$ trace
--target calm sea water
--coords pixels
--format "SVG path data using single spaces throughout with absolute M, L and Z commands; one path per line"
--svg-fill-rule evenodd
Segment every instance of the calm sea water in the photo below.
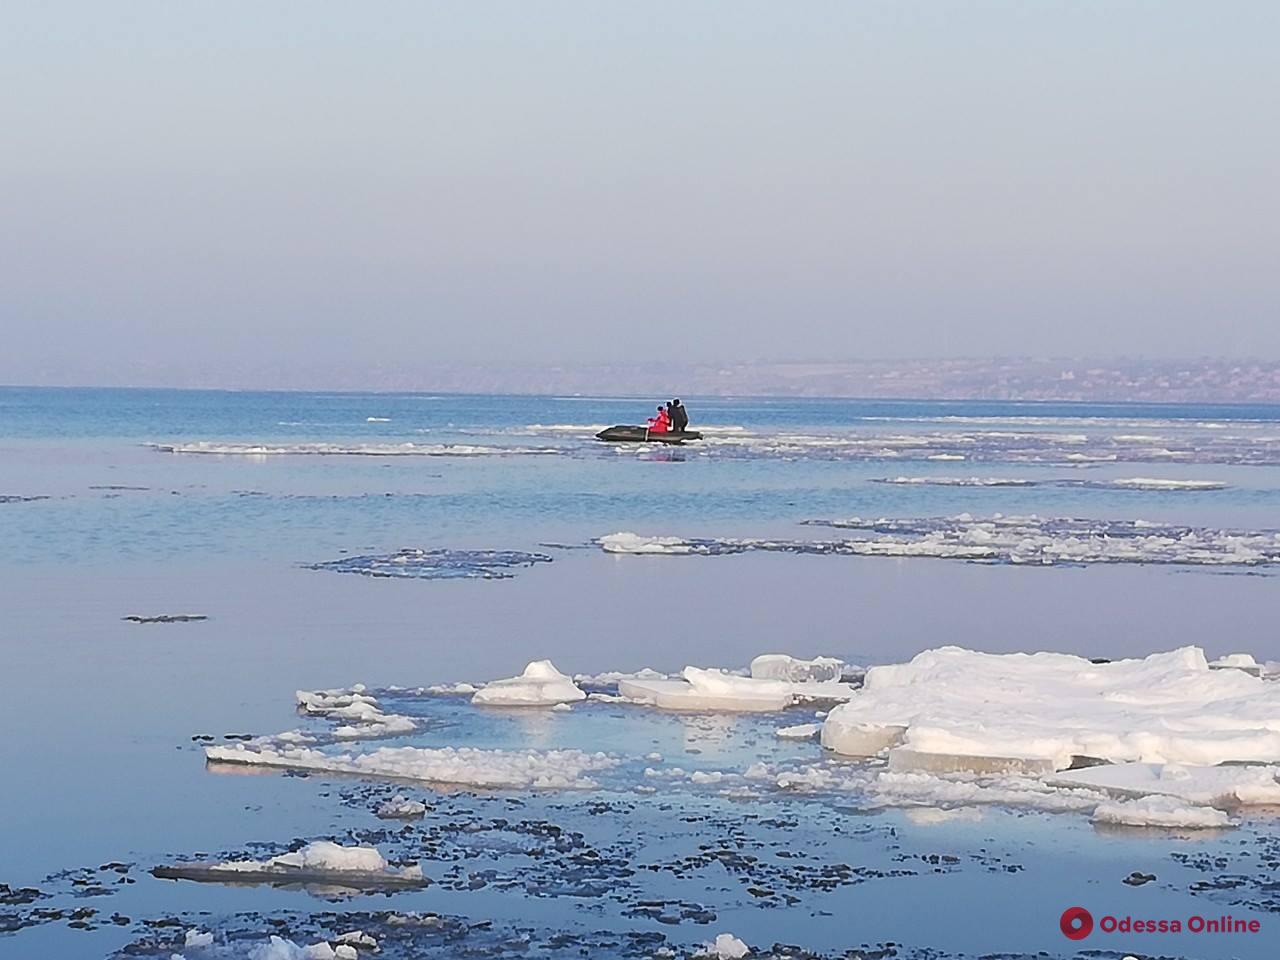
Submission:
M 1264 407 L 886 402 L 686 398 L 696 428 L 708 428 L 707 442 L 682 448 L 619 448 L 591 438 L 602 425 L 642 422 L 657 399 L 30 389 L 3 388 L 0 392 L 0 674 L 0 758 L 10 786 L 0 793 L 0 883 L 54 886 L 47 874 L 116 860 L 134 863 L 138 882 L 86 905 L 136 919 L 175 914 L 213 924 L 243 911 L 306 913 L 335 907 L 300 892 L 219 889 L 158 883 L 142 871 L 169 858 L 343 832 L 369 815 L 339 801 L 343 786 L 279 777 L 217 777 L 205 771 L 193 734 L 269 733 L 295 725 L 293 690 L 355 683 L 414 685 L 512 675 L 531 659 L 551 656 L 565 672 L 744 664 L 761 651 L 840 655 L 858 663 L 896 660 L 947 642 L 993 650 L 1056 649 L 1104 656 L 1137 655 L 1188 643 L 1279 659 L 1277 580 L 1255 572 L 1166 567 L 1021 568 L 928 561 L 777 555 L 695 558 L 607 557 L 586 543 L 610 532 L 716 537 L 806 535 L 802 519 L 1012 514 L 1148 520 L 1245 529 L 1280 528 L 1280 408 Z M 1070 900 L 1158 912 L 1218 908 L 1187 890 L 1199 876 L 1173 858 L 1189 841 L 1101 836 L 1080 821 L 995 814 L 978 823 L 923 826 L 891 813 L 831 855 L 892 870 L 897 854 L 987 850 L 1026 869 L 863 883 L 767 912 L 693 878 L 681 896 L 720 902 L 714 928 L 667 928 L 556 897 L 436 892 L 398 907 L 514 921 L 542 929 L 663 928 L 681 946 L 732 928 L 753 942 L 792 942 L 823 950 L 885 939 L 945 952 L 1065 950 L 1055 920 Z M 307 570 L 307 564 L 407 547 L 546 551 L 554 559 L 501 581 L 393 581 Z M 100 922 L 89 932 L 56 921 L 0 936 L 0 956 L 101 957 L 137 936 L 136 926 Z M 559 732 L 516 725 L 470 730 L 477 745 L 518 747 L 579 742 L 602 731 L 624 750 L 626 716 Z M 1259 944 L 1150 942 L 1166 955 L 1269 956 Z M 1192 844 L 1215 856 L 1272 835 L 1267 824 Z M 1222 489 L 1132 490 L 1106 484 L 1129 478 L 1220 482 Z M 893 478 L 1030 480 L 1026 486 L 949 486 L 874 482 Z M 192 624 L 136 625 L 123 615 L 193 612 L 211 619 Z M 621 816 L 662 835 L 665 813 L 645 805 Z M 1133 868 L 1173 879 L 1135 892 L 1118 881 Z M 454 817 L 494 815 L 493 797 L 451 807 Z M 585 818 L 546 799 L 531 801 L 546 818 Z M 729 815 L 714 797 L 683 797 L 684 803 Z M 741 742 L 728 737 L 723 762 L 737 762 Z M 716 762 L 705 742 L 685 758 Z M 849 933 L 846 916 L 879 917 Z M 658 842 L 648 857 L 676 856 Z

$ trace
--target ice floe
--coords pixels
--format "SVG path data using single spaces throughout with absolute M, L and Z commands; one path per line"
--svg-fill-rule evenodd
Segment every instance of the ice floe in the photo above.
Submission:
M 567 676 L 559 672 L 549 659 L 529 662 L 520 676 L 494 681 L 487 684 L 474 694 L 472 703 L 494 706 L 536 706 L 565 704 L 586 699 L 586 694 Z
M 605 553 L 714 556 L 756 551 L 822 555 L 945 559 L 1038 566 L 1134 563 L 1203 566 L 1264 566 L 1280 563 L 1280 530 L 1239 530 L 1184 526 L 1138 520 L 1103 520 L 996 515 L 982 519 L 964 513 L 953 517 L 810 520 L 805 523 L 853 532 L 848 539 L 816 540 L 643 536 L 629 531 L 605 535 L 597 541 Z
M 756 679 L 774 679 L 792 682 L 819 682 L 840 681 L 846 666 L 842 660 L 830 657 L 819 657 L 807 660 L 797 658 L 784 654 L 764 654 L 756 657 L 750 662 L 750 676 Z
M 872 667 L 866 673 L 862 690 L 854 699 L 833 709 L 824 722 L 822 744 L 829 749 L 849 755 L 865 755 L 904 749 L 917 764 L 928 764 L 928 757 L 956 758 L 987 770 L 993 759 L 1065 770 L 1079 756 L 1116 762 L 1133 761 L 1211 765 L 1228 761 L 1280 762 L 1280 685 L 1237 671 L 1212 671 L 1199 647 L 1188 647 L 1142 659 L 1096 664 L 1077 656 L 1049 653 L 994 655 L 945 646 L 919 654 L 910 663 Z
M 344 887 L 417 887 L 427 883 L 419 866 L 391 866 L 374 846 L 345 846 L 329 841 L 314 841 L 296 851 L 264 860 L 234 860 L 212 863 L 194 862 L 154 868 L 153 873 L 161 879 L 186 879 L 202 881 L 252 883 L 275 882 L 306 884 L 332 882 Z
M 589 789 L 597 785 L 585 774 L 614 767 L 620 761 L 606 754 L 570 750 L 529 751 L 488 750 L 465 747 L 455 748 L 386 747 L 367 753 L 330 754 L 314 748 L 249 743 L 205 748 L 210 762 L 235 764 L 489 788 Z
M 1171 829 L 1219 829 L 1233 826 L 1233 822 L 1227 813 L 1211 807 L 1194 805 L 1170 796 L 1150 796 L 1137 799 L 1106 802 L 1095 807 L 1092 819 L 1095 823 L 1134 827 L 1153 827 Z
M 399 795 L 379 805 L 374 814 L 381 819 L 417 819 L 424 816 L 427 809 L 425 803 L 412 800 Z
M 695 953 L 695 957 L 717 958 L 717 960 L 740 960 L 750 955 L 750 949 L 746 943 L 730 933 L 720 933 L 713 941 L 703 944 L 699 951 Z
M 1280 805 L 1280 767 L 1272 766 L 1230 764 L 1214 766 L 1133 762 L 1101 765 L 1058 773 L 1049 779 L 1050 783 L 1076 787 L 1081 786 L 1099 790 L 1123 799 L 1155 795 L 1171 797 L 1194 804 L 1227 807 L 1258 805 Z
M 307 565 L 306 569 L 356 574 L 373 577 L 438 580 L 447 579 L 508 579 L 514 576 L 514 570 L 552 561 L 552 557 L 541 553 L 501 550 L 403 549 L 392 554 L 349 557 Z
M 817 723 L 801 724 L 778 728 L 775 732 L 778 737 L 784 739 L 805 740 L 817 738 L 821 732 L 822 725 Z

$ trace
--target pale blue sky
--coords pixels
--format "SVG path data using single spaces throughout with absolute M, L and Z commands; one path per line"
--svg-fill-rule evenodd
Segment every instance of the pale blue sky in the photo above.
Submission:
M 7 0 L 0 8 L 0 329 L 0 382 L 119 382 L 142 368 L 275 377 L 283 387 L 297 371 L 357 370 L 420 356 L 422 364 L 605 360 L 675 348 L 695 360 L 1011 354 L 1280 355 L 1280 56 L 1280 5 L 1270 0 L 1226 2 L 643 2 L 38 2 Z

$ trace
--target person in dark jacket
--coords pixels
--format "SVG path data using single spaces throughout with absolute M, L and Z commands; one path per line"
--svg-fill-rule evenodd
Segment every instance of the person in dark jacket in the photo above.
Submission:
M 680 400 L 677 398 L 672 400 L 668 406 L 668 413 L 671 424 L 670 429 L 674 432 L 683 432 L 687 430 L 689 420 L 687 412 Z

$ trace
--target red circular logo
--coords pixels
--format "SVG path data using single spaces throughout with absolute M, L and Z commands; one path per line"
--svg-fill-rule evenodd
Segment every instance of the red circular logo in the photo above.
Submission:
M 1060 920 L 1060 927 L 1063 934 L 1071 940 L 1080 940 L 1086 938 L 1092 932 L 1094 921 L 1089 911 L 1082 907 L 1077 906 L 1069 908 L 1062 913 Z

